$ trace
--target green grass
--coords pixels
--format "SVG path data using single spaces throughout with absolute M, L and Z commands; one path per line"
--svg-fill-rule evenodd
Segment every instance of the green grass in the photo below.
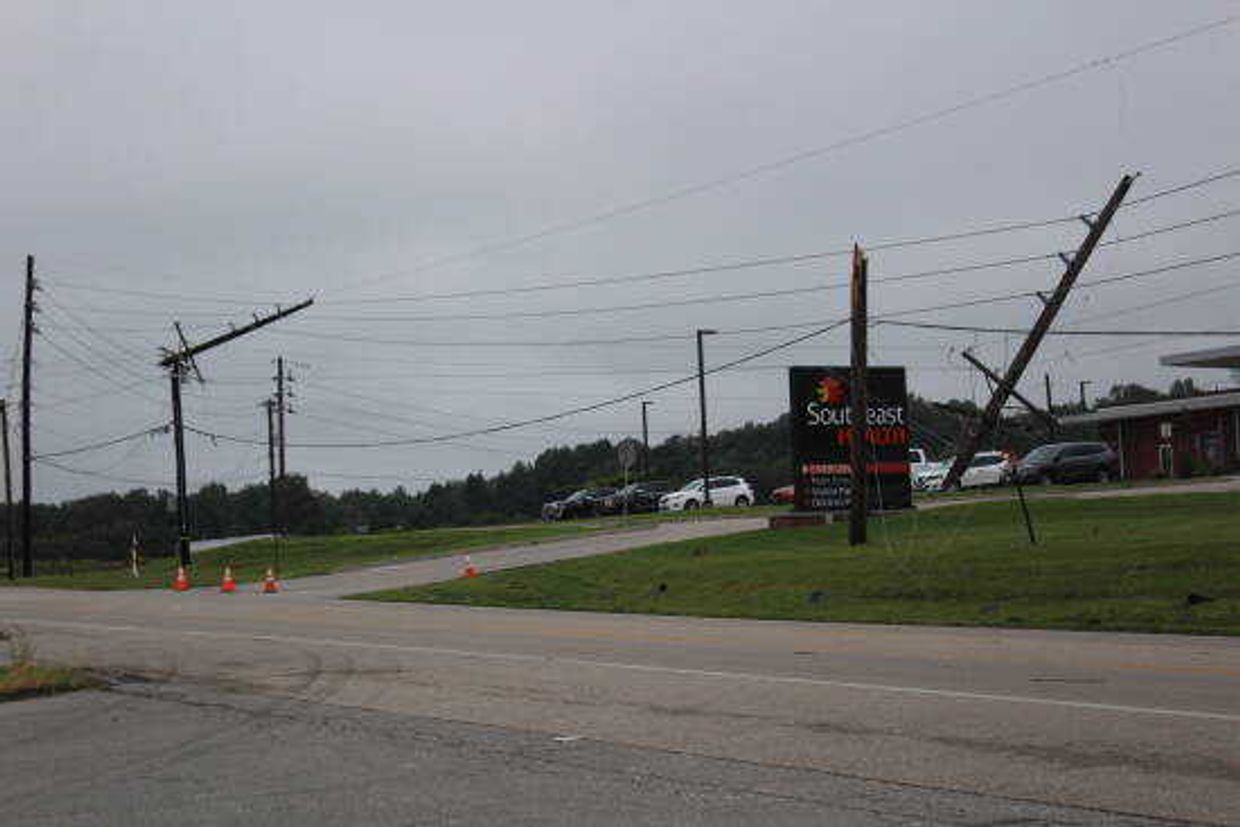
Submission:
M 8 643 L 9 663 L 0 664 L 0 702 L 16 700 L 28 697 L 48 695 L 102 686 L 102 682 L 92 674 L 80 669 L 36 664 L 33 659 L 33 649 L 21 633 L 6 629 L 0 629 L 0 641 Z
M 756 618 L 1230 634 L 1240 633 L 1240 496 L 1233 494 L 1179 494 L 1084 501 L 1045 499 L 1031 503 L 1040 543 L 1030 546 L 1014 502 L 977 503 L 928 512 L 897 515 L 871 521 L 869 546 L 849 548 L 846 525 L 740 534 L 722 538 L 661 545 L 616 554 L 487 574 L 480 578 L 364 595 L 365 599 L 538 608 Z M 1189 606 L 1190 593 L 1214 599 Z
M 437 529 L 366 534 L 289 538 L 281 543 L 279 574 L 283 578 L 329 573 L 354 568 L 513 543 L 531 543 L 620 528 L 616 521 L 581 521 L 557 523 L 534 523 L 515 526 Z M 169 587 L 176 573 L 176 562 L 172 557 L 149 559 L 137 580 L 132 577 L 127 565 L 86 561 L 73 563 L 72 570 L 17 580 L 15 585 L 100 590 Z M 198 553 L 190 575 L 194 586 L 219 584 L 224 565 L 232 565 L 235 578 L 241 583 L 261 580 L 273 559 L 273 543 L 269 538 Z
M 40 665 L 28 662 L 20 662 L 0 667 L 0 702 L 9 701 L 35 696 L 43 696 L 101 686 L 101 682 L 89 673 L 82 670 L 63 667 Z

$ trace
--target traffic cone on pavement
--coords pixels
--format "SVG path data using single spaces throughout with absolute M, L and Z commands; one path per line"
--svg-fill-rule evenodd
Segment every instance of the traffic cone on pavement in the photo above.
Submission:
M 266 572 L 263 582 L 261 590 L 263 594 L 274 594 L 280 592 L 280 587 L 273 568 L 269 567 Z
M 226 565 L 224 570 L 220 588 L 221 593 L 234 593 L 236 590 L 236 583 L 230 565 Z
M 474 565 L 470 556 L 466 554 L 465 559 L 465 564 L 461 571 L 461 576 L 465 578 L 476 578 L 479 574 L 478 568 Z
M 180 592 L 188 591 L 191 587 L 189 579 L 184 566 L 178 565 L 176 575 L 173 584 L 173 590 Z

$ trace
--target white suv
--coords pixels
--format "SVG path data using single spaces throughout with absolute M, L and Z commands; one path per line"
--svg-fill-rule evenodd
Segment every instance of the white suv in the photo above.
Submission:
M 750 486 L 743 478 L 732 476 L 711 477 L 710 484 L 710 497 L 712 505 L 721 507 L 728 506 L 745 507 L 753 503 L 754 495 Z M 660 497 L 659 506 L 660 511 L 694 510 L 704 505 L 702 479 L 699 478 L 688 483 L 679 490 Z

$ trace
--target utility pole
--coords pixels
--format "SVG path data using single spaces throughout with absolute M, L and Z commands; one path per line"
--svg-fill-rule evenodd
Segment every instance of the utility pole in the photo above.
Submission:
M 709 454 L 707 435 L 707 409 L 705 393 L 705 382 L 703 337 L 707 335 L 714 335 L 717 331 L 710 329 L 698 329 L 696 333 L 700 418 L 700 457 L 703 486 L 703 506 L 708 507 L 714 504 L 710 493 Z
M 1086 387 L 1094 383 L 1090 380 L 1081 380 L 1079 383 L 1079 390 L 1081 410 L 1083 414 L 1088 411 L 1088 407 L 1086 395 Z
M 34 255 L 28 255 L 26 261 L 26 283 L 24 313 L 22 391 L 21 414 L 22 460 L 22 577 L 33 577 L 32 537 L 33 533 L 32 496 L 31 394 L 32 344 L 33 339 L 35 306 L 34 295 L 36 284 L 34 274 Z
M 993 393 L 980 418 L 972 423 L 962 438 L 953 464 L 944 478 L 943 487 L 948 488 L 959 482 L 964 471 L 972 460 L 983 440 L 997 422 L 1003 407 L 1012 391 L 1016 387 L 1097 244 L 1100 240 L 1135 179 L 1134 175 L 1124 175 L 1103 208 L 1094 220 L 1082 215 L 1081 219 L 1089 228 L 1089 232 L 1073 256 L 1059 255 L 1066 268 L 1054 292 L 1049 296 L 1042 296 L 1043 308 L 1033 327 Z
M 641 401 L 642 438 L 643 446 L 643 460 L 642 465 L 643 473 L 643 477 L 649 478 L 649 442 L 648 419 L 647 409 L 655 403 L 648 401 Z
M 180 565 L 188 567 L 191 563 L 190 548 L 187 491 L 187 482 L 181 388 L 186 366 L 184 362 L 178 362 L 169 366 L 169 370 L 173 416 L 173 427 L 175 458 L 175 478 L 177 490 L 177 512 L 178 528 L 177 539 L 178 561 Z
M 277 377 L 276 404 L 278 420 L 279 443 L 278 452 L 278 477 L 282 482 L 286 475 L 285 418 L 286 409 L 284 359 L 280 355 L 277 359 Z
M 270 398 L 264 401 L 267 424 L 267 439 L 269 474 L 269 520 L 273 539 L 278 533 L 278 516 L 279 512 L 276 487 L 277 474 L 276 469 L 275 427 L 274 417 L 275 402 Z
M 0 399 L 0 438 L 2 442 L 5 497 L 5 557 L 7 565 L 7 575 L 10 580 L 16 579 L 16 565 L 13 530 L 12 492 L 7 404 L 6 399 Z
M 274 570 L 278 573 L 280 566 L 281 514 L 276 481 L 276 466 L 274 400 L 269 398 L 264 401 L 264 406 L 266 410 L 269 481 L 269 519 L 273 545 Z
M 851 284 L 851 365 L 849 389 L 850 393 L 850 464 L 851 476 L 849 544 L 853 546 L 867 544 L 868 471 L 867 464 L 868 361 L 867 338 L 868 320 L 867 293 L 868 259 L 858 245 L 854 245 Z
M 1055 412 L 1053 405 L 1051 379 L 1049 373 L 1044 373 L 1044 380 L 1046 403 L 1045 410 L 1050 416 L 1050 421 L 1048 424 L 1048 437 L 1053 440 L 1055 438 L 1057 430 L 1057 423 L 1054 417 Z
M 178 325 L 177 330 L 181 344 L 180 349 L 166 352 L 158 365 L 169 370 L 170 376 L 173 413 L 174 441 L 176 448 L 176 465 L 178 530 L 177 551 L 179 565 L 188 566 L 192 564 L 189 541 L 188 508 L 184 448 L 184 426 L 181 408 L 181 384 L 184 372 L 192 368 L 201 380 L 194 358 L 198 354 L 206 351 L 293 314 L 312 305 L 314 300 L 311 298 L 286 309 L 280 309 L 265 317 L 255 316 L 252 322 L 240 328 L 233 328 L 204 342 L 192 346 L 185 340 Z

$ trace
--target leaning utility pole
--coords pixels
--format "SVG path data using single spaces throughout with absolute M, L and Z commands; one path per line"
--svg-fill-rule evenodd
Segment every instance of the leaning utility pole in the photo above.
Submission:
M 992 430 L 1006 401 L 1018 384 L 1024 372 L 1097 244 L 1100 240 L 1135 179 L 1134 175 L 1124 175 L 1107 202 L 1094 221 L 1083 215 L 1081 219 L 1089 228 L 1089 232 L 1075 254 L 1070 258 L 1061 254 L 1065 270 L 1054 292 L 1048 297 L 1043 297 L 1044 306 L 1036 322 L 993 393 L 980 418 L 973 422 L 962 438 L 953 464 L 944 478 L 943 487 L 948 488 L 958 483 L 986 435 Z
M 868 259 L 858 245 L 854 245 L 851 284 L 851 367 L 849 388 L 850 412 L 850 460 L 851 482 L 849 533 L 849 544 L 854 546 L 867 544 L 868 455 L 866 438 L 867 432 L 868 390 L 867 291 Z
M 5 499 L 5 557 L 7 565 L 7 576 L 11 580 L 16 579 L 16 566 L 13 531 L 12 496 L 10 456 L 7 408 L 6 399 L 0 399 L 0 439 L 2 443 Z
M 314 300 L 310 298 L 287 309 L 281 309 L 266 317 L 255 316 L 252 322 L 240 328 L 236 328 L 196 345 L 189 345 L 184 336 L 180 335 L 181 345 L 179 350 L 167 352 L 158 364 L 169 370 L 170 376 L 173 413 L 174 443 L 176 447 L 176 471 L 178 528 L 177 551 L 179 564 L 183 566 L 191 565 L 188 518 L 188 508 L 184 448 L 184 426 L 181 410 L 181 386 L 183 374 L 191 368 L 198 374 L 194 356 L 279 320 L 312 305 Z
M 36 284 L 34 273 L 34 255 L 28 255 L 26 261 L 26 277 L 23 340 L 22 398 L 21 405 L 22 469 L 22 577 L 33 577 L 32 537 L 33 533 L 32 498 L 31 390 L 32 348 L 35 306 L 34 295 Z

